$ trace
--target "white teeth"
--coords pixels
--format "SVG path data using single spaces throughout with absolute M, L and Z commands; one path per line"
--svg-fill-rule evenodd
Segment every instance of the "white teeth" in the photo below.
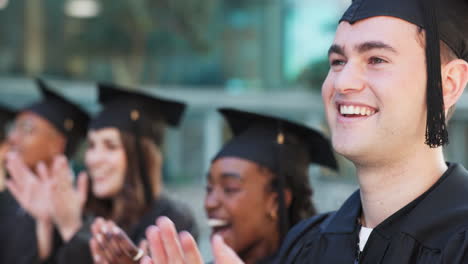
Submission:
M 354 114 L 355 114 L 359 115 L 361 111 L 361 108 L 359 107 L 355 107 L 354 110 Z
M 362 106 L 360 113 L 358 114 L 362 115 L 366 115 L 366 111 L 367 112 L 365 108 L 363 107 Z
M 208 225 L 213 228 L 216 227 L 220 227 L 228 225 L 228 222 L 224 220 L 218 219 L 208 219 Z
M 351 106 L 344 105 L 340 105 L 339 108 L 341 114 L 346 115 L 356 115 L 369 116 L 374 114 L 375 112 L 376 111 L 372 109 L 367 107 L 361 106 L 355 106 L 349 105 Z

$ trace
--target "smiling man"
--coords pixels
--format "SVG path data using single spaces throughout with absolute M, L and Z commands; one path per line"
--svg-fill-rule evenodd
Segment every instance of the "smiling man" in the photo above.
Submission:
M 468 0 L 355 0 L 344 14 L 337 29 L 335 40 L 329 51 L 330 71 L 323 85 L 322 93 L 334 149 L 355 164 L 360 187 L 337 212 L 314 217 L 296 226 L 289 234 L 282 248 L 278 263 L 324 263 L 328 264 L 357 263 L 381 264 L 408 263 L 468 263 L 468 173 L 461 165 L 445 162 L 442 148 L 448 141 L 446 118 L 449 117 L 468 82 L 468 35 L 465 30 L 468 23 Z M 161 253 L 161 244 L 167 252 L 175 252 L 177 245 L 166 220 L 158 221 L 159 227 L 148 232 L 153 251 Z M 217 263 L 240 263 L 217 236 L 213 244 Z M 197 255 L 193 245 L 185 235 L 180 240 L 184 253 L 168 255 L 185 259 L 185 263 L 196 263 Z
M 461 165 L 444 162 L 442 147 L 448 142 L 446 118 L 453 110 L 468 81 L 468 36 L 461 27 L 468 25 L 468 1 L 463 0 L 439 1 L 385 1 L 369 0 L 353 2 L 342 18 L 337 30 L 334 42 L 329 51 L 330 70 L 322 88 L 322 94 L 331 131 L 333 148 L 355 164 L 360 185 L 360 189 L 351 196 L 337 212 L 308 220 L 292 231 L 288 239 L 289 243 L 283 248 L 282 263 L 468 263 L 467 245 L 468 239 L 468 173 Z

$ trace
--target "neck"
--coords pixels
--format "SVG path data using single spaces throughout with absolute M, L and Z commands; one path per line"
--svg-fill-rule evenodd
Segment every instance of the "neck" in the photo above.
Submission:
M 397 161 L 389 162 L 384 164 L 372 165 L 367 166 L 362 164 L 357 166 L 357 173 L 360 186 L 360 190 L 363 213 L 361 221 L 363 226 L 373 228 L 421 195 L 437 182 L 437 181 L 447 169 L 443 156 L 441 148 L 427 150 L 426 145 L 424 150 L 417 153 L 413 153 Z
M 240 258 L 242 259 L 245 264 L 254 264 L 263 259 L 274 254 L 278 250 L 279 246 L 279 234 L 274 236 L 274 239 L 269 240 L 265 239 L 258 240 L 254 245 L 239 253 Z

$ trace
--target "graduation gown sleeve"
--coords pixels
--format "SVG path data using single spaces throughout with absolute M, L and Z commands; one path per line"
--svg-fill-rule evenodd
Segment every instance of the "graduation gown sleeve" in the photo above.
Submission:
M 56 244 L 56 249 L 54 253 L 53 260 L 50 261 L 50 263 L 66 264 L 92 264 L 93 262 L 89 246 L 89 242 L 92 236 L 91 229 L 91 225 L 95 217 L 86 217 L 81 228 L 78 231 L 71 239 L 71 240 L 65 243 L 62 241 Z M 59 237 L 56 239 L 60 239 Z
M 154 201 L 147 213 L 143 215 L 139 221 L 131 230 L 128 235 L 136 245 L 145 237 L 146 228 L 155 223 L 155 219 L 160 216 L 166 216 L 173 220 L 178 231 L 189 231 L 196 239 L 198 236 L 198 231 L 196 223 L 192 215 L 186 206 L 180 203 L 176 202 L 164 197 L 162 197 Z M 87 217 L 82 227 L 73 237 L 69 242 L 61 244 L 56 250 L 53 261 L 50 263 L 67 264 L 92 264 L 93 260 L 89 246 L 89 242 L 92 236 L 90 228 L 94 220 L 94 217 Z
M 176 201 L 170 199 L 165 196 L 162 196 L 154 202 L 149 211 L 142 217 L 140 221 L 133 229 L 131 233 L 131 239 L 137 243 L 144 239 L 146 230 L 150 225 L 154 225 L 157 218 L 163 216 L 170 218 L 174 223 L 177 231 L 188 231 L 197 241 L 199 232 L 194 216 L 186 205 L 180 202 Z
M 30 264 L 39 263 L 37 247 L 36 229 L 34 219 L 24 211 L 8 191 L 0 192 L 0 263 L 4 264 L 8 264 L 12 263 L 17 264 Z

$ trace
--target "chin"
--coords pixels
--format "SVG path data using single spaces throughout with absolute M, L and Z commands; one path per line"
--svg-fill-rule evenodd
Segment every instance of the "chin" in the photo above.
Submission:
M 360 157 L 366 156 L 366 152 L 368 154 L 371 149 L 377 147 L 372 145 L 367 142 L 361 142 L 357 140 L 353 140 L 341 138 L 332 138 L 332 145 L 334 150 L 339 154 L 343 156 L 350 161 L 354 162 L 360 159 Z
M 111 191 L 109 188 L 105 188 L 100 186 L 94 186 L 93 189 L 93 193 L 97 198 L 104 199 L 108 199 L 114 196 L 115 196 L 115 192 Z

